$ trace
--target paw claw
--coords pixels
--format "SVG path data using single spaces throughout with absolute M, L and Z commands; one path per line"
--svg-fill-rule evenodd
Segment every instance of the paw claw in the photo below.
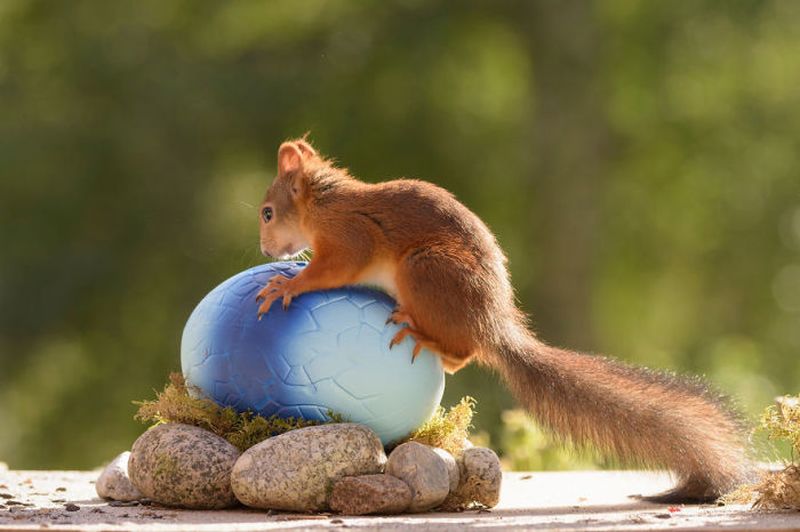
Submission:
M 273 301 L 271 300 L 267 300 L 265 299 L 261 305 L 259 307 L 258 311 L 259 321 L 263 315 L 267 314 L 271 306 Z
M 386 324 L 392 323 L 397 324 L 405 324 L 412 329 L 416 328 L 415 322 L 411 316 L 406 312 L 399 307 L 397 307 L 392 311 L 387 320 Z
M 411 330 L 405 326 L 397 332 L 394 336 L 390 342 L 390 348 L 402 342 L 407 335 L 411 334 Z
M 280 275 L 275 275 L 268 281 L 267 285 L 262 288 L 256 297 L 256 301 L 261 301 L 258 311 L 260 320 L 262 315 L 268 312 L 273 303 L 282 296 L 282 305 L 285 311 L 293 297 L 289 292 L 288 279 Z
M 404 327 L 396 333 L 390 342 L 389 346 L 390 350 L 394 345 L 401 343 L 406 336 L 411 336 L 415 343 L 412 351 L 411 362 L 413 364 L 421 352 L 424 347 L 436 353 L 442 353 L 441 348 L 437 342 L 431 339 L 424 334 L 410 327 Z
M 412 364 L 418 356 L 423 346 L 422 343 L 418 342 L 415 346 L 412 352 Z

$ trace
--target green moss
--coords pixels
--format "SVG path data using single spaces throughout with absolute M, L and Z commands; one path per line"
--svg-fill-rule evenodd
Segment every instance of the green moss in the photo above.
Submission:
M 223 407 L 203 395 L 198 389 L 189 387 L 180 373 L 172 373 L 163 391 L 157 392 L 155 400 L 133 402 L 139 406 L 135 418 L 140 421 L 153 424 L 170 423 L 181 423 L 200 427 L 221 436 L 242 451 L 269 438 L 295 429 L 327 423 L 340 423 L 346 421 L 340 414 L 327 412 L 329 420 L 325 422 L 312 421 L 299 418 L 264 417 L 250 412 L 238 412 L 230 407 Z M 447 411 L 439 406 L 431 418 L 404 441 L 415 441 L 444 449 L 458 457 L 463 451 L 474 413 L 475 401 L 470 397 L 466 397 Z
M 343 422 L 342 416 L 328 412 L 329 421 L 321 422 L 295 418 L 264 417 L 250 412 L 238 412 L 230 407 L 223 407 L 205 396 L 197 389 L 188 387 L 182 375 L 178 373 L 172 373 L 167 384 L 162 392 L 157 392 L 155 400 L 145 401 L 135 401 L 139 408 L 135 416 L 137 420 L 147 423 L 159 424 L 164 423 L 182 423 L 204 428 L 224 438 L 242 451 L 266 439 L 295 429 L 327 423 Z
M 800 456 L 800 395 L 794 397 L 790 396 L 785 396 L 778 399 L 775 405 L 766 408 L 761 417 L 760 424 L 760 429 L 765 431 L 770 440 L 783 440 L 787 442 L 792 446 L 793 454 L 793 458 Z
M 178 471 L 177 462 L 173 456 L 166 454 L 159 454 L 156 459 L 156 465 L 153 471 L 154 476 L 163 479 L 167 477 L 171 477 L 176 475 Z
M 446 411 L 440 406 L 431 418 L 408 437 L 406 441 L 414 441 L 443 449 L 458 457 L 463 453 L 475 411 L 475 400 L 468 396 L 463 398 L 455 405 Z

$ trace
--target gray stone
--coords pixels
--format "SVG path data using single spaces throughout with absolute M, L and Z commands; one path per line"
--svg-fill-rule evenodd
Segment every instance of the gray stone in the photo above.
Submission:
M 450 477 L 445 460 L 430 447 L 417 442 L 408 442 L 397 446 L 390 455 L 386 465 L 386 473 L 402 480 L 408 485 L 412 493 L 412 501 L 409 507 L 410 512 L 422 512 L 436 507 L 444 501 L 450 490 Z
M 458 487 L 441 506 L 446 510 L 454 510 L 467 508 L 476 504 L 490 508 L 496 506 L 499 502 L 502 479 L 502 472 L 499 460 L 495 452 L 488 448 L 474 447 L 465 450 L 463 454 L 458 461 L 460 468 L 460 481 Z
M 349 423 L 316 426 L 297 429 L 261 442 L 244 452 L 234 466 L 231 481 L 235 495 L 245 505 L 257 508 L 296 511 L 301 512 L 327 510 L 327 497 L 335 481 L 341 477 L 380 473 L 386 461 L 383 447 L 377 435 L 366 426 Z
M 460 469 L 459 465 L 453 456 L 446 450 L 439 448 L 433 448 L 433 451 L 437 453 L 444 461 L 448 471 L 449 481 L 449 492 L 452 492 L 456 490 L 459 484 L 460 476 Z
M 145 432 L 134 443 L 128 465 L 130 477 L 134 485 L 146 497 L 161 504 L 192 509 L 216 509 L 234 506 L 236 501 L 231 488 L 230 477 L 233 466 L 240 454 L 238 449 L 222 438 L 206 430 L 194 426 L 170 423 L 156 426 Z
M 384 474 L 375 474 L 351 477 L 345 477 L 339 480 L 334 484 L 328 504 L 332 510 L 345 515 L 394 514 L 403 512 L 408 508 L 411 502 L 411 490 L 405 482 L 393 476 Z
M 130 480 L 128 473 L 128 466 L 129 458 L 131 453 L 127 451 L 117 456 L 113 461 L 106 466 L 96 481 L 95 488 L 99 497 L 118 501 L 133 501 L 141 499 L 143 496 Z

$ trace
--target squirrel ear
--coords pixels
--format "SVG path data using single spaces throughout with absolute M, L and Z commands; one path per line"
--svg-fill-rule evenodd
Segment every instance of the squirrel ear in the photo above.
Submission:
M 303 157 L 300 149 L 295 142 L 283 142 L 278 151 L 278 170 L 280 174 L 287 174 L 302 169 L 303 163 Z
M 317 153 L 311 145 L 304 138 L 294 141 L 298 148 L 305 157 L 312 157 L 317 155 Z

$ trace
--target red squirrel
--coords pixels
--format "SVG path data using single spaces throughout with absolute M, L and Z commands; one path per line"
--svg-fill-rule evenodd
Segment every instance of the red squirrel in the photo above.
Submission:
M 276 275 L 259 293 L 261 316 L 279 298 L 285 309 L 297 294 L 355 284 L 377 284 L 398 301 L 390 320 L 405 325 L 392 340 L 392 346 L 407 337 L 415 341 L 414 356 L 424 347 L 438 354 L 446 371 L 452 374 L 473 360 L 498 371 L 516 398 L 546 429 L 577 444 L 592 443 L 597 449 L 629 463 L 671 469 L 679 480 L 675 488 L 647 499 L 660 502 L 697 502 L 714 500 L 749 476 L 751 469 L 746 455 L 742 423 L 723 398 L 698 381 L 627 365 L 605 357 L 583 354 L 547 345 L 530 330 L 526 316 L 517 308 L 504 254 L 490 229 L 448 191 L 425 181 L 404 179 L 372 184 L 361 182 L 317 153 L 305 139 L 283 142 L 278 151 L 278 173 L 268 190 L 260 211 L 260 247 L 264 255 L 286 259 L 310 247 L 315 253 L 308 266 L 292 279 Z

